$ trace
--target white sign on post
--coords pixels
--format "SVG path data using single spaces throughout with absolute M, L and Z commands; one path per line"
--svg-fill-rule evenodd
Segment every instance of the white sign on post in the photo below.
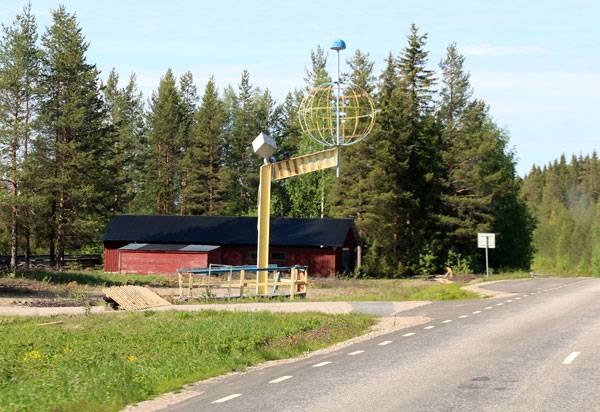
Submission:
M 478 248 L 485 248 L 486 272 L 486 276 L 489 276 L 489 266 L 488 253 L 488 249 L 495 248 L 495 233 L 478 233 Z
M 495 233 L 478 233 L 478 248 L 495 248 Z

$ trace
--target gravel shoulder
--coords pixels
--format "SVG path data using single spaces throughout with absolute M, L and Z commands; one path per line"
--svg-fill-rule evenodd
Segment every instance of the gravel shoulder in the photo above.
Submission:
M 398 313 L 432 303 L 428 301 L 410 301 L 406 302 L 362 302 L 358 303 L 344 302 L 287 302 L 220 304 L 176 305 L 153 308 L 152 311 L 194 311 L 213 310 L 236 311 L 263 311 L 292 313 L 301 312 L 319 312 L 333 314 L 339 314 L 355 312 L 383 316 L 393 316 Z M 32 307 L 10 306 L 0 306 L 0 316 L 45 316 L 93 314 L 102 313 L 120 313 L 109 308 L 101 306 L 88 308 L 82 307 Z

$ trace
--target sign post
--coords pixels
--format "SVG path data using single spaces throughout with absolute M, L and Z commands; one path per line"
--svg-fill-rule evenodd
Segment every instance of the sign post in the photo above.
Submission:
M 485 250 L 486 273 L 486 277 L 489 276 L 489 268 L 488 249 L 492 249 L 495 248 L 495 233 L 478 233 L 478 248 L 484 248 Z
M 270 158 L 276 149 L 276 143 L 272 138 L 264 133 L 260 133 L 253 141 L 253 151 L 266 160 L 260 169 L 260 174 L 258 200 L 258 216 L 257 269 L 266 269 L 269 265 L 270 206 L 271 182 L 275 180 L 281 180 L 291 177 L 339 166 L 339 148 L 337 147 L 272 163 Z M 268 271 L 258 271 L 257 294 L 262 295 L 268 295 Z

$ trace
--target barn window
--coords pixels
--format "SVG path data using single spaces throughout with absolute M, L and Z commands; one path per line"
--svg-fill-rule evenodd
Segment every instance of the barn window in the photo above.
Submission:
M 281 261 L 285 261 L 287 260 L 287 256 L 285 252 L 272 252 L 271 255 L 271 259 L 274 260 Z

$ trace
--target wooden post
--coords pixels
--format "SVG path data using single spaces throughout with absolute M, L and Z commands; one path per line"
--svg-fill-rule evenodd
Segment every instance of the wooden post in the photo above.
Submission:
M 357 248 L 357 253 L 356 257 L 357 257 L 355 269 L 355 271 L 359 269 L 361 269 L 360 268 L 362 264 L 362 249 L 360 245 L 358 245 Z
M 183 295 L 183 275 L 180 271 L 178 274 L 179 288 L 179 295 L 182 299 Z
M 307 268 L 303 271 L 301 273 L 300 271 L 301 275 L 300 277 L 303 282 L 303 284 L 298 286 L 298 292 L 302 292 L 306 293 L 307 281 L 308 280 L 307 275 Z
M 290 281 L 290 300 L 294 300 L 295 288 L 296 290 L 297 270 L 298 270 L 295 266 L 291 268 Z
M 188 274 L 189 278 L 188 280 L 189 286 L 188 285 L 189 290 L 188 295 L 191 300 L 192 296 L 193 277 L 192 273 L 190 273 Z
M 270 201 L 272 170 L 272 164 L 263 164 L 260 169 L 260 180 L 258 206 L 258 234 L 257 257 L 257 268 L 267 268 L 269 256 L 269 239 Z M 257 294 L 264 295 L 268 295 L 268 271 L 257 271 Z
M 241 269 L 243 270 L 240 270 L 240 282 L 239 286 L 240 290 L 240 298 L 243 297 L 244 291 L 245 274 L 245 270 Z

